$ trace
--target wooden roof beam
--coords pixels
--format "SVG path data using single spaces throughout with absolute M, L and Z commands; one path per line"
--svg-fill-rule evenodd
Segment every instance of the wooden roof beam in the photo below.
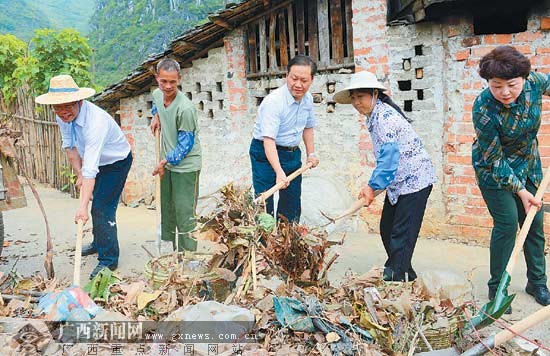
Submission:
M 208 16 L 209 20 L 215 24 L 228 30 L 231 30 L 235 27 L 229 23 L 225 18 L 215 15 L 210 15 L 212 16 Z
M 192 50 L 202 50 L 203 48 L 204 47 L 200 45 L 189 41 L 178 41 L 178 42 L 174 44 L 173 48 L 176 49 L 184 48 L 188 48 Z

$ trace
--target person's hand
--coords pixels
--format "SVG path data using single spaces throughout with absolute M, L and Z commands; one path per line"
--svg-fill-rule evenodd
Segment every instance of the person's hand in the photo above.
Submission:
M 160 161 L 153 171 L 152 174 L 153 176 L 158 174 L 160 178 L 162 178 L 165 172 L 165 165 L 167 164 L 167 160 L 165 159 L 161 161 Z
M 537 207 L 537 211 L 541 209 L 542 205 L 542 201 L 537 199 L 528 191 L 524 188 L 525 189 L 522 189 L 516 193 L 521 200 L 526 213 L 527 215 L 529 211 L 532 206 L 536 206 Z
M 366 200 L 364 206 L 367 207 L 371 204 L 374 199 L 374 190 L 368 185 L 364 186 L 363 186 L 358 196 L 358 199 L 362 199 Z
M 281 189 L 285 189 L 289 186 L 290 182 L 289 182 L 288 178 L 284 172 L 282 170 L 276 173 L 276 184 L 278 184 L 282 182 L 284 183 Z
M 311 162 L 311 168 L 315 168 L 319 164 L 320 160 L 319 159 L 316 155 L 312 154 L 313 155 L 308 155 L 306 164 L 307 163 Z
M 84 226 L 89 219 L 89 216 L 87 208 L 79 207 L 75 215 L 75 225 L 80 219 L 83 223 Z
M 161 129 L 160 119 L 159 118 L 158 113 L 153 116 L 150 127 L 152 134 L 155 135 L 156 131 Z

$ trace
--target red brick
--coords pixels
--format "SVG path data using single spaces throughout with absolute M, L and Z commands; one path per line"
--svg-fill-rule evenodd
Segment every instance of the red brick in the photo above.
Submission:
M 448 163 L 453 164 L 451 163 L 457 164 L 470 165 L 471 163 L 471 158 L 469 155 L 467 156 L 449 155 L 447 159 L 448 161 Z
M 467 190 L 465 186 L 452 185 L 454 186 L 449 186 L 447 189 L 447 193 L 450 194 L 465 195 Z
M 536 53 L 537 55 L 544 54 L 550 54 L 550 47 L 540 47 L 536 49 Z
M 470 55 L 470 49 L 464 49 L 466 50 L 459 51 L 455 53 L 455 59 L 458 61 L 462 61 L 468 59 Z
M 544 31 L 546 31 L 550 30 L 550 17 L 543 17 L 542 19 L 541 17 L 541 22 L 540 29 Z
M 482 216 L 486 214 L 487 214 L 487 208 L 483 207 L 465 207 L 465 212 L 472 215 L 477 216 Z M 491 222 L 492 224 L 492 221 Z
M 544 35 L 540 32 L 522 32 L 520 33 L 516 33 L 514 36 L 514 42 L 517 43 L 527 42 L 528 43 L 535 41 L 542 38 Z
M 468 239 L 487 239 L 487 241 L 490 237 L 490 229 L 482 227 L 467 226 L 463 226 L 460 228 L 461 236 L 462 237 Z
M 490 46 L 479 46 L 481 47 L 477 47 L 472 50 L 472 55 L 475 57 L 483 57 L 494 49 L 494 47 Z
M 462 40 L 462 46 L 465 47 L 470 47 L 480 45 L 481 43 L 480 37 L 474 36 L 470 37 L 467 37 Z
M 510 44 L 512 41 L 512 35 L 510 34 L 499 34 L 495 35 L 488 35 L 484 36 L 484 41 L 482 41 L 486 44 Z
M 471 197 L 467 199 L 466 205 L 469 206 L 476 207 L 474 206 L 482 207 L 480 206 L 485 206 L 485 202 L 484 202 L 483 198 L 477 197 Z
M 549 66 L 550 64 L 550 56 L 548 55 L 538 55 L 531 58 L 531 62 L 533 65 L 534 66 Z
M 526 45 L 516 46 L 518 45 L 514 46 L 517 50 L 523 54 L 531 54 L 531 47 Z

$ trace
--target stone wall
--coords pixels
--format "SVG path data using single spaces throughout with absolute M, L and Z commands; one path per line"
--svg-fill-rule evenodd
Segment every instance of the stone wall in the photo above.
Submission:
M 430 198 L 422 234 L 483 240 L 487 241 L 492 223 L 477 187 L 471 166 L 471 146 L 474 136 L 471 120 L 471 109 L 474 98 L 487 85 L 476 72 L 479 59 L 498 44 L 512 44 L 532 59 L 534 69 L 550 73 L 550 0 L 532 11 L 526 32 L 506 35 L 474 35 L 472 20 L 468 17 L 452 18 L 406 26 L 386 27 L 386 0 L 355 0 L 353 4 L 353 27 L 356 70 L 371 70 L 389 88 L 388 92 L 413 120 L 413 126 L 423 140 L 434 163 L 438 180 Z M 246 81 L 245 36 L 243 29 L 237 29 L 224 39 L 224 47 L 209 51 L 208 58 L 193 61 L 193 66 L 183 70 L 182 91 L 192 98 L 199 112 L 204 159 L 201 181 L 201 194 L 209 194 L 228 181 L 250 184 L 251 178 L 248 150 L 258 105 L 269 91 L 284 84 L 284 77 Z M 350 203 L 367 180 L 375 164 L 369 134 L 363 121 L 349 105 L 334 105 L 332 94 L 348 82 L 350 73 L 342 72 L 317 74 L 311 90 L 314 95 L 318 127 L 316 131 L 316 148 L 321 160 L 320 167 L 305 174 L 303 202 L 305 221 L 312 222 L 320 208 L 338 210 Z M 125 191 L 125 201 L 150 203 L 155 181 L 150 176 L 154 158 L 154 141 L 147 127 L 150 105 L 150 93 L 123 100 L 119 112 L 122 126 L 130 139 L 135 153 L 135 161 Z M 550 124 L 543 123 L 539 136 L 544 167 L 550 162 Z M 375 205 L 363 211 L 363 220 L 376 231 L 381 205 L 379 198 Z M 550 101 L 544 98 L 544 115 L 548 117 Z

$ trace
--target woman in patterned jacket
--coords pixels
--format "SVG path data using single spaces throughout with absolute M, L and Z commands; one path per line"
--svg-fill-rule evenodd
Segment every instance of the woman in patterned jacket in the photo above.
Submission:
M 493 227 L 490 244 L 490 262 L 489 299 L 493 299 L 503 273 L 513 250 L 518 226 L 522 224 L 531 206 L 536 206 L 539 210 L 533 221 L 523 246 L 527 267 L 527 279 L 526 292 L 534 297 L 539 304 L 546 305 L 550 304 L 550 294 L 546 285 L 545 239 L 543 225 L 544 218 L 540 200 L 535 199 L 534 195 L 542 179 L 542 169 L 538 145 L 537 135 L 541 122 L 542 95 L 550 95 L 550 78 L 546 73 L 532 72 L 529 59 L 511 46 L 499 46 L 481 59 L 479 66 L 479 75 L 488 81 L 488 87 L 479 94 L 473 105 L 473 122 L 476 134 L 476 139 L 472 148 L 472 160 L 478 184 L 484 200 L 493 219 Z
M 367 185 L 362 188 L 359 197 L 365 200 L 366 207 L 374 200 L 374 191 L 386 189 L 386 195 L 380 223 L 380 234 L 388 257 L 385 263 L 384 281 L 413 281 L 417 276 L 411 264 L 412 257 L 424 215 L 426 204 L 436 178 L 432 163 L 422 141 L 413 129 L 407 118 L 398 106 L 384 93 L 385 89 L 373 73 L 363 71 L 352 75 L 350 84 L 344 89 L 335 94 L 334 98 L 338 104 L 351 104 L 362 115 L 366 117 L 366 124 L 371 135 L 376 165 Z

